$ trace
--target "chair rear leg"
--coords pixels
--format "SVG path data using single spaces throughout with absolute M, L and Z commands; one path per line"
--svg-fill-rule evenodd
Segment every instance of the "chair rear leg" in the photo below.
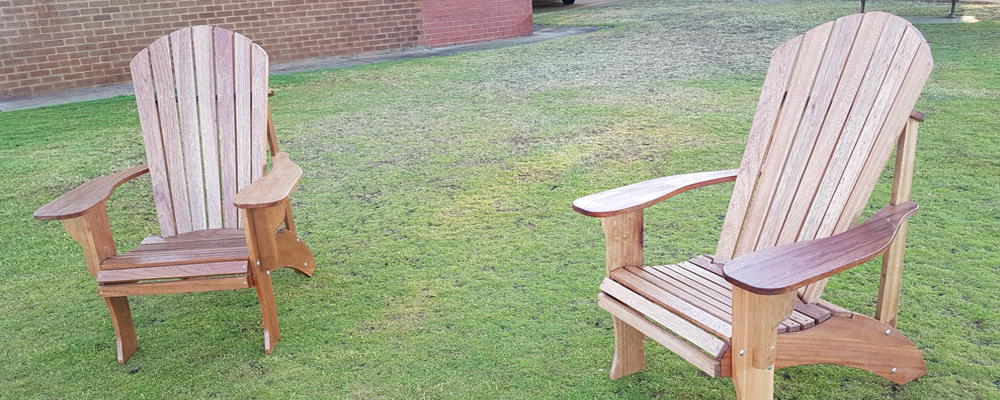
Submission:
M 266 273 L 260 278 L 255 277 L 255 285 L 261 310 L 266 354 L 271 354 L 275 345 L 280 338 L 280 334 L 277 317 L 276 304 L 274 298 L 272 282 L 269 273 Z
M 645 335 L 625 322 L 613 316 L 615 345 L 614 357 L 610 371 L 610 379 L 615 380 L 643 370 L 645 368 L 644 339 Z
M 111 315 L 116 337 L 118 362 L 124 364 L 132 355 L 137 347 L 137 339 L 127 297 L 105 297 Z

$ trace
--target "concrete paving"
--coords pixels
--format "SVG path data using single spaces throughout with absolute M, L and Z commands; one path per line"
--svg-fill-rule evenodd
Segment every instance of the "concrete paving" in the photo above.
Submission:
M 540 13 L 569 10 L 578 8 L 605 5 L 612 3 L 618 3 L 630 0 L 576 0 L 571 4 L 564 4 L 562 0 L 549 0 L 539 1 L 533 1 L 533 13 L 537 14 Z
M 434 48 L 417 48 L 379 54 L 367 54 L 348 57 L 338 57 L 270 65 L 270 73 L 279 75 L 333 68 L 340 68 L 363 64 L 368 64 L 414 58 L 421 58 L 450 55 L 467 52 L 533 43 L 556 38 L 592 32 L 600 29 L 592 27 L 542 27 L 536 25 L 533 34 L 529 36 L 468 44 Z M 121 95 L 134 95 L 132 83 L 118 85 L 78 90 L 49 95 L 20 99 L 0 100 L 0 112 L 17 110 L 115 97 Z M 595 1 L 593 0 L 577 0 L 581 1 Z

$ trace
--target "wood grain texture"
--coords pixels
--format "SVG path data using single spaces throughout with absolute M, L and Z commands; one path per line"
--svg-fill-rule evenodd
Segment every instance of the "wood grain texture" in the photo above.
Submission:
M 170 36 L 165 36 L 152 43 L 149 47 L 156 97 L 156 103 L 159 116 L 159 130 L 149 133 L 155 137 L 150 142 L 156 145 L 160 142 L 167 178 L 168 187 L 158 190 L 170 195 L 176 233 L 185 233 L 192 230 L 190 207 L 187 192 L 188 188 L 185 170 L 177 104 L 175 80 L 170 48 Z
M 183 152 L 184 169 L 187 185 L 187 200 L 191 214 L 191 230 L 201 230 L 207 228 L 207 219 L 205 197 L 202 148 L 199 125 L 198 102 L 195 80 L 193 45 L 190 28 L 174 31 L 170 35 L 177 94 L 177 103 Z
M 280 205 L 264 208 L 240 209 L 245 225 L 245 231 L 250 257 L 251 278 L 258 295 L 262 317 L 265 351 L 269 355 L 280 338 L 280 333 L 273 291 L 273 287 L 270 277 L 270 271 L 278 268 L 280 256 L 275 239 L 275 232 L 284 219 L 284 207 Z
M 678 175 L 654 179 L 594 194 L 576 199 L 573 203 L 574 210 L 588 216 L 597 217 L 609 217 L 622 213 L 646 208 L 688 190 L 709 185 L 735 180 L 737 170 L 726 170 Z
M 100 265 L 101 271 L 134 268 L 209 263 L 229 261 L 245 261 L 249 258 L 245 236 L 243 230 L 228 229 L 214 230 L 194 231 L 179 235 L 168 237 L 155 242 L 149 242 L 141 244 L 135 249 L 104 260 Z
M 795 240 L 795 236 L 780 237 L 781 232 L 788 229 L 797 231 L 800 221 L 794 218 L 788 218 L 792 202 L 802 185 L 809 185 L 802 179 L 814 179 L 803 175 L 811 159 L 839 82 L 862 19 L 861 13 L 836 20 L 819 67 L 800 121 L 781 173 L 773 175 L 775 192 L 766 216 L 761 227 L 761 232 L 757 242 L 757 249 L 788 243 Z M 768 183 L 759 184 L 766 187 Z
M 605 293 L 632 308 L 661 325 L 669 329 L 677 335 L 689 341 L 710 354 L 720 355 L 725 351 L 726 341 L 706 331 L 686 319 L 668 311 L 659 305 L 647 299 L 609 278 L 605 278 L 600 288 Z
M 239 213 L 233 203 L 238 188 L 237 171 L 236 115 L 235 80 L 233 63 L 234 55 L 233 38 L 235 33 L 217 27 L 213 29 L 214 34 L 215 68 L 218 95 L 217 99 L 220 174 L 222 195 L 223 223 L 224 228 L 241 228 Z
M 269 146 L 270 154 L 272 156 L 276 155 L 280 151 L 277 140 L 275 127 L 271 112 L 271 109 L 268 102 L 267 111 L 267 138 Z M 268 93 L 268 97 L 274 96 L 274 91 L 271 89 Z
M 124 364 L 133 354 L 137 348 L 137 338 L 127 297 L 104 297 L 111 315 L 116 337 L 117 359 L 120 364 Z
M 272 157 L 272 169 L 267 175 L 239 191 L 233 200 L 238 208 L 245 209 L 266 208 L 278 205 L 284 200 L 288 198 L 302 177 L 302 171 L 300 167 L 290 160 L 287 153 L 280 153 Z
M 892 327 L 896 326 L 899 304 L 899 299 L 902 283 L 902 275 L 907 226 L 905 222 L 899 228 L 896 235 L 883 256 L 875 318 Z M 911 118 L 908 122 L 904 131 L 898 139 L 897 153 L 890 204 L 901 204 L 909 201 L 910 197 L 915 156 L 917 134 L 919 122 L 915 119 Z
M 645 335 L 640 331 L 633 327 L 627 322 L 613 315 L 613 324 L 615 344 L 615 349 L 611 367 L 609 371 L 609 376 L 611 380 L 616 380 L 622 377 L 627 376 L 645 369 L 645 362 L 644 341 Z M 598 296 L 604 296 L 603 292 Z
M 88 272 L 95 277 L 100 268 L 100 264 L 110 258 L 115 256 L 116 250 L 109 223 L 106 209 L 102 201 L 87 213 L 78 217 L 62 220 L 64 228 L 69 235 L 82 246 Z
M 840 220 L 843 204 L 839 192 L 846 192 L 850 194 L 857 180 L 856 170 L 858 162 L 865 163 L 859 157 L 867 158 L 871 142 L 877 132 L 873 131 L 868 117 L 872 112 L 881 113 L 876 104 L 883 82 L 892 64 L 898 45 L 904 34 L 904 27 L 909 23 L 899 17 L 887 18 L 878 39 L 857 93 L 850 105 L 850 110 L 835 146 L 799 235 L 798 240 L 806 240 L 828 236 L 833 233 L 829 220 Z
M 633 293 L 638 294 L 675 314 L 681 315 L 689 322 L 693 323 L 702 329 L 720 338 L 727 338 L 731 336 L 731 324 L 727 321 L 716 316 L 700 307 L 704 307 L 706 303 L 700 301 L 694 304 L 685 300 L 691 299 L 691 296 L 680 297 L 649 282 L 650 276 L 637 269 L 636 271 L 643 276 L 634 274 L 626 269 L 618 269 L 609 277 Z M 627 304 L 632 304 L 624 296 L 617 286 L 611 285 L 606 282 L 601 285 L 601 289 Z M 674 328 L 669 324 L 662 324 L 668 328 Z M 686 333 L 677 332 L 682 335 Z
M 903 87 L 917 51 L 920 47 L 920 34 L 912 27 L 907 28 L 896 50 L 858 139 L 845 169 L 841 175 L 839 187 L 834 194 L 827 209 L 827 214 L 819 228 L 819 234 L 825 236 L 841 232 L 854 225 L 859 217 L 880 174 L 884 169 L 888 158 L 899 134 L 904 126 L 921 90 L 924 79 L 920 79 L 919 84 Z M 908 103 L 901 106 L 897 103 L 897 94 L 905 92 L 908 87 L 910 93 L 901 102 Z M 837 210 L 840 217 L 834 218 L 830 210 Z
M 646 319 L 643 315 L 604 293 L 599 293 L 598 298 L 598 305 L 610 313 L 616 318 L 627 324 L 673 352 L 682 358 L 691 363 L 710 376 L 716 377 L 721 375 L 719 361 L 711 357 L 692 345 Z M 612 380 L 628 375 L 616 374 L 612 371 Z M 629 370 L 623 368 L 623 372 Z
M 637 210 L 609 217 L 600 218 L 605 237 L 606 270 L 609 276 L 614 271 L 620 268 L 630 266 L 641 266 L 643 262 L 643 210 Z
M 98 294 L 102 297 L 119 297 L 141 295 L 199 292 L 241 289 L 250 288 L 250 282 L 247 276 L 231 276 L 218 278 L 194 278 L 181 280 L 101 285 L 98 286 Z
M 752 194 L 759 176 L 760 170 L 774 127 L 778 114 L 783 103 L 793 64 L 802 39 L 801 35 L 783 43 L 773 51 L 747 142 L 726 216 L 715 255 L 719 263 L 724 263 L 732 258 L 744 223 Z
M 232 262 L 216 262 L 196 264 L 188 264 L 141 268 L 107 270 L 99 271 L 96 278 L 97 282 L 101 284 L 136 282 L 147 280 L 158 280 L 199 277 L 245 274 L 248 272 L 247 261 L 234 261 Z
M 738 399 L 773 399 L 774 362 L 776 358 L 777 330 L 780 323 L 792 312 L 796 295 L 795 291 L 773 296 L 755 294 L 735 287 L 733 293 L 733 320 L 732 354 L 733 381 Z
M 309 247 L 298 237 L 291 231 L 279 230 L 275 239 L 279 255 L 277 266 L 278 268 L 287 267 L 292 268 L 303 275 L 312 276 L 316 268 L 316 261 Z
M 114 189 L 123 183 L 150 171 L 146 163 L 132 168 L 90 180 L 36 210 L 33 215 L 36 220 L 58 220 L 74 218 L 81 216 L 100 204 L 104 203 L 111 195 Z
M 251 85 L 250 89 L 251 103 L 251 129 L 250 134 L 251 152 L 251 182 L 258 180 L 264 175 L 266 164 L 265 150 L 267 146 L 268 115 L 268 56 L 258 45 L 254 44 L 251 47 Z
M 852 316 L 853 312 L 836 305 L 825 300 L 822 299 L 813 304 L 830 311 L 833 317 L 837 317 L 848 318 Z
M 196 80 L 198 109 L 198 118 L 201 140 L 201 152 L 204 165 L 204 183 L 207 224 L 207 229 L 218 229 L 223 228 L 223 219 L 221 189 L 221 177 L 219 153 L 219 142 L 217 126 L 217 102 L 212 27 L 203 25 L 192 28 L 192 34 Z
M 840 43 L 840 47 L 850 47 L 850 53 L 838 80 L 834 95 L 826 111 L 826 115 L 812 151 L 815 156 L 810 156 L 797 191 L 788 209 L 777 243 L 784 244 L 800 240 L 814 239 L 814 236 L 801 236 L 802 230 L 815 231 L 815 226 L 804 226 L 811 205 L 814 201 L 822 179 L 830 163 L 830 155 L 838 144 L 843 129 L 852 108 L 863 78 L 888 14 L 881 13 L 864 14 L 854 41 L 851 45 Z
M 887 206 L 860 225 L 841 234 L 821 239 L 794 243 L 762 250 L 738 258 L 726 264 L 724 268 L 726 280 L 734 285 L 757 294 L 774 295 L 792 291 L 807 284 L 823 279 L 872 259 L 882 253 L 892 240 L 901 222 L 917 211 L 916 203 L 909 202 L 896 206 Z
M 858 183 L 853 190 L 861 193 L 852 196 L 845 203 L 843 213 L 834 228 L 833 232 L 838 233 L 854 225 L 868 202 L 872 189 L 885 168 L 886 162 L 897 143 L 901 133 L 912 120 L 906 116 L 912 113 L 911 108 L 915 103 L 920 94 L 924 82 L 928 79 L 931 69 L 929 52 L 920 51 L 914 57 L 908 69 L 908 75 L 904 78 L 901 89 L 897 92 L 891 110 L 880 130 L 868 161 L 863 167 L 859 174 Z M 920 33 L 910 26 L 904 40 L 908 38 L 920 37 Z M 907 185 L 912 182 L 912 175 L 904 175 L 899 178 L 906 179 Z M 923 48 L 915 44 L 912 47 Z M 898 187 L 894 180 L 893 187 Z
M 777 339 L 777 355 L 775 364 L 776 368 L 810 364 L 838 364 L 871 372 L 897 384 L 903 384 L 924 375 L 927 369 L 922 354 L 912 342 L 899 332 L 885 324 L 866 316 L 855 314 L 847 318 L 832 318 L 818 327 L 802 332 L 780 335 Z
M 172 201 L 169 190 L 169 185 L 162 145 L 162 141 L 159 134 L 159 116 L 157 107 L 149 53 L 149 49 L 143 49 L 130 61 L 130 66 L 145 150 L 153 191 L 153 198 L 157 214 L 157 218 L 162 236 L 171 236 L 176 234 L 176 227 L 174 221 Z
M 251 93 L 251 50 L 252 42 L 243 35 L 233 35 L 233 72 L 235 92 L 235 116 L 237 185 L 236 189 L 237 193 L 244 187 L 252 182 L 253 157 Z
M 753 197 L 736 250 L 736 256 L 751 252 L 761 247 L 769 247 L 768 243 L 758 243 L 773 199 L 777 197 L 788 197 L 794 194 L 795 188 L 786 188 L 786 192 L 777 192 L 779 179 L 783 177 L 783 171 L 788 160 L 793 144 L 800 139 L 796 137 L 806 106 L 813 94 L 812 90 L 835 22 L 829 22 L 810 30 L 803 35 L 802 43 L 798 52 L 785 94 L 765 156 L 761 163 L 760 171 Z M 775 229 L 779 229 L 784 219 L 784 215 L 780 214 L 781 221 L 776 223 Z

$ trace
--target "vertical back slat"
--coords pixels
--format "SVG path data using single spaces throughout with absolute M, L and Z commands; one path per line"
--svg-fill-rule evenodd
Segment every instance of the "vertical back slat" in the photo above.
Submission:
M 924 43 L 915 55 L 895 100 L 892 109 L 880 134 L 878 151 L 869 158 L 870 162 L 866 163 L 858 181 L 870 183 L 866 186 L 859 185 L 853 190 L 861 192 L 851 196 L 851 201 L 846 206 L 842 217 L 835 229 L 839 232 L 847 229 L 853 225 L 866 205 L 874 184 L 884 169 L 885 163 L 879 161 L 889 156 L 898 138 L 908 121 L 908 117 L 920 94 L 923 82 L 928 78 L 933 66 L 928 47 Z M 915 28 L 909 27 L 914 33 L 919 34 Z
M 752 195 L 758 179 L 762 161 L 767 150 L 778 114 L 781 108 L 793 63 L 803 36 L 799 36 L 786 42 L 774 50 L 767 72 L 742 161 L 720 237 L 715 256 L 716 263 L 725 263 L 733 257 L 739 235 L 744 223 Z
M 266 53 L 255 43 L 252 47 L 251 64 L 252 81 L 251 88 L 251 106 L 252 110 L 251 133 L 251 182 L 259 179 L 263 176 L 266 165 L 265 150 L 267 143 L 268 119 L 268 58 Z
M 805 107 L 810 97 L 814 84 L 834 23 L 830 22 L 810 30 L 805 34 L 797 56 L 782 108 L 774 129 L 781 134 L 772 135 L 771 143 L 763 160 L 758 184 L 753 196 L 749 212 L 737 245 L 735 257 L 757 250 L 758 239 L 773 198 L 781 194 L 776 192 L 777 183 L 788 159 L 788 155 L 796 136 Z
M 233 32 L 220 28 L 214 28 L 216 82 L 217 86 L 218 130 L 222 197 L 223 221 L 224 228 L 238 228 L 240 225 L 238 221 L 239 215 L 233 202 L 238 187 L 237 176 L 236 114 L 234 64 L 234 57 Z
M 853 189 L 853 193 L 843 211 L 834 232 L 842 232 L 852 227 L 860 215 L 868 201 L 875 183 L 883 170 L 896 141 L 908 121 L 908 117 L 919 96 L 924 83 L 927 79 L 933 66 L 928 49 L 925 43 L 921 43 L 909 67 L 900 89 L 879 135 L 875 150 L 864 165 L 859 182 Z M 825 288 L 828 278 L 811 284 L 804 288 L 802 297 L 804 301 L 813 302 L 817 301 Z M 919 35 L 915 28 L 908 28 Z
M 234 35 L 234 70 L 235 92 L 236 99 L 235 104 L 236 138 L 237 192 L 251 182 L 251 163 L 250 156 L 251 136 L 251 76 L 250 71 L 251 41 L 242 35 Z
M 840 181 L 818 231 L 819 235 L 828 236 L 839 232 L 835 231 L 836 224 L 841 218 L 851 195 L 858 188 L 858 194 L 862 193 L 866 201 L 878 177 L 870 177 L 870 181 L 862 180 L 861 170 L 873 155 L 885 153 L 885 158 L 888 159 L 888 152 L 879 150 L 891 150 L 891 146 L 900 131 L 884 132 L 882 128 L 900 89 L 917 49 L 919 38 L 913 31 L 907 30 L 898 46 L 891 64 L 881 85 L 871 110 Z M 844 224 L 845 228 L 853 225 L 859 215 L 846 217 L 852 220 L 850 224 Z M 882 139 L 880 146 L 875 146 L 880 135 Z M 904 118 L 897 122 L 906 122 Z M 881 164 L 885 167 L 885 159 Z
M 205 204 L 208 228 L 213 229 L 223 228 L 223 221 L 219 159 L 218 133 L 216 127 L 216 96 L 212 28 L 208 26 L 197 26 L 192 29 L 197 92 L 200 130 L 205 182 Z
M 764 248 L 784 243 L 778 241 L 781 231 L 786 223 L 799 226 L 797 221 L 787 219 L 792 201 L 803 182 L 803 175 L 812 153 L 841 75 L 862 19 L 862 14 L 855 14 L 836 21 L 827 44 L 823 60 L 807 104 L 785 166 L 777 183 L 776 191 L 763 224 L 757 247 Z
M 149 49 L 144 49 L 133 58 L 130 65 L 137 105 L 153 190 L 153 196 L 157 211 L 157 216 L 161 232 L 161 236 L 166 237 L 176 235 L 176 230 L 171 199 L 160 131 L 160 126 L 155 97 L 155 92 L 150 64 Z
M 838 219 L 840 209 L 830 209 L 831 202 L 848 166 L 852 154 L 868 118 L 882 84 L 903 34 L 906 21 L 900 18 L 892 18 L 887 21 L 876 45 L 875 52 L 869 63 L 860 87 L 833 153 L 799 235 L 798 240 L 809 240 L 822 236 L 817 236 L 821 223 L 828 214 L 835 214 Z M 853 187 L 853 181 L 847 183 Z
M 187 186 L 183 160 L 183 153 L 181 141 L 171 57 L 169 46 L 169 36 L 165 36 L 152 43 L 149 48 L 160 121 L 165 163 L 172 203 L 177 234 L 185 233 L 192 230 L 190 210 L 187 200 Z
M 202 230 L 207 229 L 204 188 L 204 179 L 201 152 L 201 142 L 198 119 L 197 94 L 195 84 L 194 64 L 192 44 L 191 29 L 187 28 L 170 33 L 177 92 L 177 98 L 187 186 L 187 198 L 191 214 L 191 230 Z
M 808 211 L 830 160 L 830 155 L 837 143 L 858 92 L 863 78 L 888 15 L 884 13 L 869 13 L 864 16 L 842 73 L 833 98 L 811 156 L 803 174 L 803 178 L 793 199 L 777 242 L 788 243 L 798 240 Z

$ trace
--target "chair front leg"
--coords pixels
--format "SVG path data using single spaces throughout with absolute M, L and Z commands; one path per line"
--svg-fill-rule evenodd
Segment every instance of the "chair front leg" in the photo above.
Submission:
M 601 218 L 602 227 L 605 233 L 606 247 L 606 260 L 608 277 L 615 269 L 631 266 L 643 266 L 643 210 L 638 210 L 609 217 Z M 645 368 L 644 345 L 644 334 L 620 319 L 613 317 L 615 349 L 612 365 L 610 371 L 610 378 L 614 380 L 641 371 Z
M 137 348 L 137 338 L 133 322 L 127 297 L 105 297 L 111 315 L 116 336 L 118 362 L 123 364 L 130 358 Z
M 92 276 L 96 277 L 101 262 L 116 255 L 116 250 L 109 223 L 106 207 L 103 202 L 84 214 L 74 218 L 62 220 L 64 228 L 69 235 L 80 244 L 83 250 L 87 268 Z
M 284 207 L 280 204 L 272 207 L 247 209 L 240 209 L 245 225 L 244 229 L 246 236 L 248 247 L 251 276 L 258 295 L 261 311 L 265 342 L 265 352 L 269 355 L 280 338 L 280 334 L 270 272 L 277 268 L 279 255 L 275 232 L 284 219 Z
M 792 291 L 778 295 L 759 295 L 734 286 L 733 291 L 733 325 L 732 329 L 733 373 L 733 380 L 738 399 L 745 400 L 773 399 L 774 365 L 776 350 L 778 325 L 792 313 L 797 291 Z

